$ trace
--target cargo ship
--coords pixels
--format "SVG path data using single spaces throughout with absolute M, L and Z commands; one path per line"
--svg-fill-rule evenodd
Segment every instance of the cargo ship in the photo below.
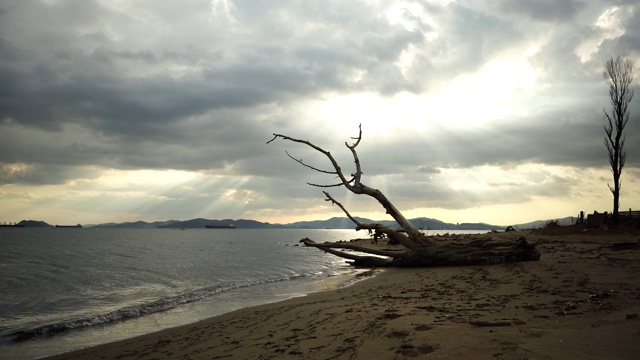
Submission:
M 227 224 L 225 225 L 205 225 L 205 228 L 210 229 L 236 229 L 237 227 L 233 224 Z
M 82 225 L 80 224 L 76 224 L 78 225 L 55 225 L 56 228 L 82 228 Z

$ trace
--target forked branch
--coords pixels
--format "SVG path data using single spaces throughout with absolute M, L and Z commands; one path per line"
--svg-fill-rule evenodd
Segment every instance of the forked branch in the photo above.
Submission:
M 308 185 L 326 188 L 344 185 L 350 191 L 356 194 L 364 194 L 374 198 L 382 205 L 385 210 L 402 228 L 403 232 L 377 224 L 362 224 L 354 222 L 359 229 L 369 229 L 385 234 L 409 249 L 413 248 L 415 243 L 430 244 L 434 242 L 428 238 L 418 229 L 406 219 L 398 209 L 378 190 L 364 185 L 361 180 L 363 174 L 360 161 L 356 149 L 362 139 L 362 128 L 360 124 L 357 137 L 351 139 L 355 141 L 351 144 L 345 142 L 345 145 L 351 153 L 355 164 L 355 171 L 348 180 L 341 168 L 331 153 L 316 145 L 306 140 L 298 139 L 280 134 L 273 134 L 274 136 L 268 143 L 270 143 L 278 138 L 298 143 L 304 144 L 325 155 L 329 160 L 334 168 L 335 172 L 327 171 L 323 171 L 289 155 L 293 159 L 304 166 L 322 173 L 337 175 L 340 180 L 338 184 L 323 185 L 312 183 Z M 353 221 L 355 220 L 346 210 L 343 206 L 339 205 L 344 212 Z M 335 204 L 340 204 L 329 196 L 326 197 Z
M 352 216 L 343 205 L 332 197 L 328 192 L 324 191 L 324 193 L 327 198 L 326 200 L 331 202 L 341 208 L 341 209 L 345 214 L 356 226 L 356 230 L 367 230 L 374 231 L 376 237 L 382 234 L 386 235 L 389 238 L 409 249 L 412 249 L 415 245 L 413 241 L 404 233 L 400 232 L 393 228 L 377 223 L 362 223 Z
M 353 138 L 354 143 L 344 143 L 351 153 L 355 164 L 355 170 L 348 179 L 331 153 L 308 141 L 276 133 L 269 143 L 279 138 L 306 145 L 326 156 L 335 171 L 322 170 L 292 156 L 287 152 L 288 156 L 298 163 L 317 172 L 337 176 L 340 182 L 334 184 L 324 185 L 308 183 L 313 186 L 326 188 L 331 187 L 344 186 L 350 191 L 356 194 L 365 194 L 377 200 L 391 217 L 400 225 L 399 229 L 377 223 L 365 223 L 358 220 L 338 201 L 325 191 L 326 200 L 339 207 L 355 225 L 357 230 L 367 230 L 374 233 L 375 239 L 384 235 L 404 248 L 400 250 L 378 249 L 345 242 L 333 243 L 318 243 L 307 238 L 300 241 L 306 246 L 314 247 L 340 257 L 353 260 L 352 265 L 372 267 L 401 266 L 428 266 L 451 265 L 488 264 L 505 262 L 538 260 L 540 255 L 535 250 L 535 245 L 529 245 L 524 238 L 513 241 L 494 241 L 489 238 L 465 244 L 452 243 L 448 244 L 438 243 L 424 234 L 405 218 L 402 214 L 381 191 L 362 184 L 362 168 L 356 149 L 362 139 L 362 130 L 360 125 L 358 136 Z M 371 255 L 362 255 L 340 250 L 348 250 Z
M 298 143 L 304 144 L 319 152 L 323 154 L 328 158 L 332 165 L 335 171 L 331 172 L 320 170 L 316 168 L 305 163 L 301 160 L 296 159 L 289 155 L 293 159 L 304 166 L 323 173 L 327 173 L 337 175 L 340 180 L 340 183 L 352 191 L 353 186 L 351 184 L 354 180 L 346 178 L 343 173 L 338 163 L 328 150 L 327 151 L 320 147 L 306 140 L 298 139 L 290 137 L 285 135 L 273 133 L 274 137 L 266 143 L 268 144 L 279 138 L 290 141 Z M 311 185 L 321 187 L 332 187 L 339 186 L 338 184 L 330 185 L 325 185 L 309 184 Z

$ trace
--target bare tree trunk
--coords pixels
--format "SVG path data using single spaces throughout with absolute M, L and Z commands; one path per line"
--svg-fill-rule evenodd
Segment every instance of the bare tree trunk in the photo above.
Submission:
M 634 95 L 634 90 L 630 88 L 633 78 L 633 63 L 629 60 L 623 61 L 620 57 L 608 59 L 603 76 L 605 83 L 609 89 L 609 92 L 612 109 L 611 114 L 604 110 L 606 122 L 604 126 L 605 134 L 604 142 L 608 152 L 608 157 L 612 172 L 614 184 L 608 186 L 613 195 L 613 200 L 612 225 L 617 225 L 619 220 L 619 201 L 621 186 L 620 177 L 626 160 L 625 139 L 623 133 L 629 118 L 629 105 Z
M 343 186 L 353 193 L 367 195 L 375 199 L 399 225 L 400 229 L 394 228 L 377 223 L 362 223 L 350 214 L 344 206 L 325 191 L 326 200 L 339 207 L 354 224 L 356 230 L 367 230 L 377 237 L 383 235 L 403 246 L 404 250 L 397 251 L 387 250 L 378 250 L 347 243 L 319 243 L 307 238 L 300 240 L 304 245 L 316 248 L 352 261 L 351 265 L 365 267 L 388 267 L 487 264 L 522 261 L 539 260 L 540 255 L 535 249 L 535 244 L 529 244 L 524 237 L 511 241 L 506 240 L 498 241 L 489 238 L 465 243 L 437 243 L 435 239 L 427 237 L 405 217 L 381 191 L 367 186 L 361 182 L 362 172 L 356 148 L 362 139 L 362 131 L 361 126 L 353 144 L 345 143 L 354 158 L 355 170 L 349 177 L 345 176 L 341 168 L 331 153 L 308 141 L 294 138 L 276 133 L 269 143 L 279 138 L 285 140 L 306 145 L 323 154 L 327 157 L 332 166 L 333 170 L 322 170 L 309 165 L 287 153 L 290 158 L 304 166 L 318 172 L 337 176 L 339 183 L 323 185 L 310 183 L 308 185 L 324 188 Z M 360 255 L 340 250 L 355 251 L 369 255 Z
M 408 251 L 382 251 L 360 246 L 356 246 L 350 243 L 317 243 L 307 238 L 300 240 L 307 246 L 315 247 L 326 252 L 351 260 L 351 265 L 359 267 L 421 267 L 444 266 L 485 265 L 525 261 L 538 261 L 541 255 L 535 250 L 536 244 L 529 244 L 523 236 L 515 240 L 494 240 L 490 238 L 461 243 L 453 242 L 447 242 L 431 245 L 420 245 Z M 339 251 L 335 249 L 347 249 L 377 256 L 360 255 Z

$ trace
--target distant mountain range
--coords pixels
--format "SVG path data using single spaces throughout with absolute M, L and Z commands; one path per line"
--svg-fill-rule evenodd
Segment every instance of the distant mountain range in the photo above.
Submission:
M 334 217 L 326 220 L 303 221 L 286 224 L 274 224 L 252 220 L 240 219 L 235 220 L 231 219 L 216 220 L 200 218 L 183 221 L 173 220 L 154 222 L 141 221 L 118 223 L 109 223 L 93 225 L 84 225 L 84 227 L 101 228 L 205 228 L 205 225 L 224 226 L 233 225 L 238 229 L 280 229 L 289 228 L 312 229 L 354 229 L 354 224 L 347 217 Z M 506 226 L 501 226 L 482 223 L 464 223 L 456 224 L 448 223 L 435 219 L 423 217 L 408 220 L 415 226 L 421 229 L 428 230 L 504 230 Z M 541 228 L 550 220 L 540 220 L 523 224 L 511 225 L 515 228 L 524 229 Z M 42 221 L 24 220 L 19 223 L 25 227 L 54 227 Z M 366 223 L 376 222 L 387 226 L 398 227 L 396 221 L 374 221 L 369 219 L 355 217 L 358 221 Z M 552 219 L 562 225 L 571 225 L 575 218 L 567 217 L 560 219 Z

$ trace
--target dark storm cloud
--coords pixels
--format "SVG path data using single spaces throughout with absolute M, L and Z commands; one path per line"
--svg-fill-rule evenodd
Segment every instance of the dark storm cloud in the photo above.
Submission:
M 254 123 L 254 119 L 244 117 L 236 111 L 219 111 L 214 114 L 218 119 L 225 120 L 212 123 L 206 118 L 195 118 L 186 123 L 152 124 L 163 129 L 150 128 L 141 133 L 130 131 L 127 135 L 99 132 L 76 125 L 67 125 L 59 131 L 50 131 L 11 123 L 3 125 L 0 134 L 0 159 L 6 163 L 18 163 L 58 165 L 67 167 L 79 164 L 125 169 L 141 168 L 195 170 L 222 168 L 229 164 L 247 157 L 251 158 L 264 152 L 265 133 Z
M 198 74 L 177 79 L 162 75 L 142 79 L 122 77 L 115 73 L 71 73 L 65 81 L 55 81 L 56 72 L 47 65 L 41 64 L 24 73 L 4 72 L 0 74 L 5 80 L 0 91 L 7 96 L 3 99 L 2 118 L 9 118 L 22 124 L 47 128 L 59 128 L 61 123 L 76 122 L 100 131 L 126 136 L 143 134 L 154 129 L 161 130 L 163 124 L 179 122 L 189 117 L 217 108 L 248 108 L 266 103 L 285 100 L 289 97 L 304 95 L 314 90 L 310 80 L 296 68 L 262 66 L 249 63 L 229 65 L 219 69 L 209 68 Z
M 38 163 L 34 165 L 20 166 L 5 164 L 0 164 L 0 185 L 21 183 L 25 183 L 37 185 L 62 184 L 71 180 L 86 179 L 91 179 L 99 176 L 100 171 L 94 168 L 71 166 L 67 166 L 51 165 Z
M 62 1 L 53 3 L 31 2 L 14 3 L 3 8 L 0 45 L 0 116 L 5 140 L 0 162 L 94 165 L 128 168 L 136 167 L 194 169 L 216 167 L 256 153 L 255 146 L 241 146 L 261 139 L 272 131 L 255 121 L 261 107 L 275 104 L 279 106 L 304 98 L 317 96 L 324 91 L 376 89 L 383 94 L 417 87 L 401 76 L 392 64 L 408 44 L 421 42 L 421 35 L 387 23 L 373 8 L 359 3 L 346 6 L 336 2 L 317 4 L 235 2 L 232 7 L 231 19 L 223 24 L 211 23 L 225 19 L 205 19 L 211 10 L 210 2 L 188 2 L 184 4 L 162 2 L 125 4 L 138 9 L 109 9 L 94 1 Z M 30 139 L 17 126 L 51 132 Z M 362 71 L 361 79 L 353 80 L 354 73 Z M 26 136 L 17 142 L 15 136 Z
M 484 130 L 433 131 L 431 139 L 411 138 L 403 140 L 403 148 L 410 149 L 404 152 L 389 152 L 384 146 L 368 148 L 366 134 L 362 146 L 368 149 L 361 151 L 361 162 L 368 164 L 367 171 L 377 174 L 389 174 L 411 172 L 424 172 L 424 169 L 436 169 L 442 167 L 466 168 L 482 165 L 506 166 L 527 163 L 598 168 L 607 166 L 606 150 L 604 146 L 604 137 L 602 109 L 594 109 L 592 113 L 583 114 L 585 118 L 591 118 L 592 122 L 563 121 L 558 117 L 541 117 L 534 121 L 510 121 L 496 122 Z M 640 109 L 638 108 L 626 127 L 626 149 L 629 154 L 640 154 Z M 633 167 L 640 166 L 640 156 L 635 155 L 628 158 L 626 166 Z
M 78 0 L 43 2 L 14 2 L 3 6 L 0 15 L 0 164 L 28 163 L 42 170 L 60 165 L 59 174 L 48 177 L 55 183 L 78 176 L 73 165 L 128 169 L 141 168 L 199 170 L 225 169 L 233 175 L 255 175 L 270 179 L 300 170 L 281 152 L 283 147 L 263 145 L 272 133 L 294 128 L 314 133 L 317 126 L 295 116 L 289 108 L 307 99 L 319 99 L 327 93 L 344 94 L 367 91 L 389 96 L 401 92 L 434 91 L 461 75 L 468 75 L 505 53 L 538 43 L 540 33 L 548 33 L 537 54 L 528 58 L 534 67 L 542 69 L 539 78 L 549 89 L 531 101 L 558 102 L 535 114 L 496 123 L 482 132 L 461 130 L 454 132 L 436 128 L 429 139 L 408 136 L 375 146 L 362 145 L 362 154 L 371 174 L 393 174 L 401 172 L 437 173 L 439 167 L 471 167 L 484 164 L 500 165 L 532 161 L 548 164 L 598 166 L 603 149 L 601 127 L 604 87 L 598 72 L 610 54 L 632 55 L 638 52 L 638 10 L 632 10 L 625 35 L 605 41 L 590 61 L 582 62 L 575 49 L 601 31 L 592 25 L 598 15 L 614 3 L 602 3 L 588 9 L 587 1 L 544 2 L 504 1 L 482 6 L 472 2 L 455 2 L 442 6 L 417 1 L 426 16 L 422 17 L 404 8 L 399 19 L 413 26 L 409 30 L 400 23 L 390 23 L 385 16 L 389 3 L 343 2 L 234 1 L 229 4 L 228 13 L 219 1 L 153 1 L 115 4 Z M 17 176 L 3 175 L 2 182 L 44 182 L 47 176 Z M 396 66 L 399 56 L 410 49 L 413 59 L 403 70 Z M 630 153 L 638 147 L 638 131 L 627 133 Z M 634 107 L 630 129 L 637 129 L 638 109 Z M 572 92 L 573 105 L 560 104 Z M 630 156 L 629 165 L 638 163 Z
M 503 49 L 525 41 L 527 36 L 526 29 L 522 29 L 511 19 L 506 19 L 496 16 L 496 14 L 479 11 L 468 4 L 453 2 L 444 7 L 434 5 L 424 2 L 419 2 L 428 20 L 419 19 L 413 22 L 416 27 L 415 31 L 424 34 L 425 38 L 415 49 L 416 56 L 407 72 L 407 78 L 416 79 L 418 88 L 436 90 L 445 85 L 457 76 L 467 73 L 472 73 L 477 70 L 488 61 L 498 57 Z
M 565 0 L 561 1 L 549 0 L 525 1 L 514 0 L 498 1 L 500 7 L 509 13 L 516 15 L 524 15 L 539 21 L 547 22 L 570 21 L 577 15 L 578 11 L 585 7 L 586 1 Z

